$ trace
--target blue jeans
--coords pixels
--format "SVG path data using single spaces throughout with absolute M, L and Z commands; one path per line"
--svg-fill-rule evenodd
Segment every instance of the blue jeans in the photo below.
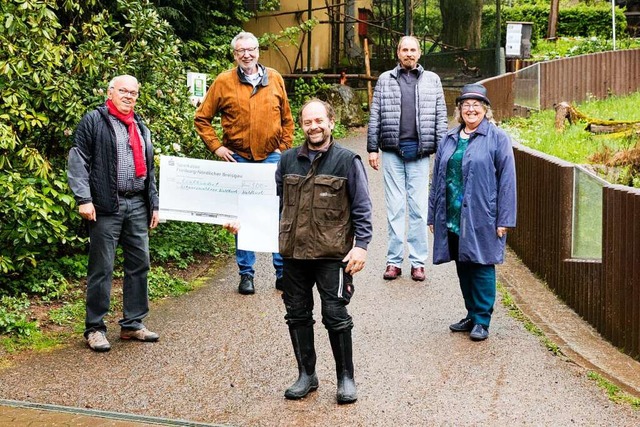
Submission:
M 404 257 L 404 240 L 406 231 L 410 263 L 412 267 L 424 267 L 428 254 L 427 229 L 428 192 L 429 176 L 429 158 L 427 157 L 411 161 L 404 161 L 397 153 L 382 151 L 382 164 L 387 212 L 388 238 L 387 265 L 402 266 Z M 407 207 L 408 209 L 408 230 L 405 229 Z
M 119 322 L 121 327 L 127 329 L 140 329 L 144 327 L 142 320 L 149 312 L 147 275 L 150 267 L 148 233 L 148 217 L 144 197 L 139 195 L 131 198 L 119 197 L 119 212 L 114 215 L 97 215 L 97 221 L 89 221 L 89 234 L 90 240 L 86 299 L 85 338 L 92 331 L 106 331 L 106 326 L 103 319 L 109 310 L 115 256 L 118 243 L 122 245 L 124 258 L 123 305 L 123 317 Z
M 239 270 L 239 274 L 243 275 L 247 274 L 251 276 L 255 275 L 254 265 L 255 263 L 255 252 L 242 250 L 237 249 L 237 234 L 236 236 L 236 260 Z M 248 160 L 236 154 L 233 154 L 233 158 L 239 163 L 278 163 L 282 154 L 276 152 L 272 152 L 267 157 L 267 158 L 261 161 L 254 161 Z M 282 256 L 278 253 L 273 253 L 273 266 L 274 266 L 277 278 L 282 277 L 283 265 Z

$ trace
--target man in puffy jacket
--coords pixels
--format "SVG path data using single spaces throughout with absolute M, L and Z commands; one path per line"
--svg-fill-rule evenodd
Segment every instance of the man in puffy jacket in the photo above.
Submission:
M 387 280 L 393 280 L 399 277 L 404 259 L 405 215 L 408 206 L 408 230 L 406 230 L 412 280 L 425 281 L 424 267 L 428 255 L 427 222 L 429 166 L 429 155 L 435 152 L 439 141 L 447 132 L 447 115 L 444 94 L 440 79 L 436 74 L 425 70 L 418 62 L 421 55 L 419 42 L 414 36 L 405 36 L 400 39 L 397 50 L 399 63 L 394 69 L 381 74 L 376 85 L 370 112 L 367 142 L 370 166 L 377 171 L 382 164 L 387 212 L 388 244 L 386 267 L 383 278 Z
M 90 240 L 86 300 L 85 337 L 90 348 L 99 352 L 109 351 L 111 347 L 106 337 L 106 326 L 103 319 L 110 307 L 110 296 L 117 243 L 122 244 L 124 259 L 123 304 L 123 317 L 119 322 L 121 339 L 153 342 L 159 339 L 159 335 L 148 330 L 142 322 L 149 312 L 147 277 L 150 265 L 148 237 L 148 228 L 155 228 L 158 223 L 159 199 L 155 181 L 153 149 L 149 130 L 134 111 L 139 92 L 139 84 L 135 76 L 121 75 L 112 79 L 108 86 L 106 103 L 85 115 L 77 127 L 68 160 L 68 181 L 77 203 L 80 216 L 87 222 Z

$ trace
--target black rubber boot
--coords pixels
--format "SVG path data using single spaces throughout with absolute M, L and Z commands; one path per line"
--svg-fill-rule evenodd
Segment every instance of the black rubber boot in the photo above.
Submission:
M 284 394 L 286 398 L 294 400 L 304 398 L 310 391 L 315 391 L 318 387 L 318 379 L 315 370 L 316 360 L 316 356 L 314 344 L 314 332 L 313 325 L 309 327 L 303 327 L 289 328 L 290 335 L 296 359 L 298 364 L 299 376 L 295 383 L 288 388 Z
M 348 404 L 357 401 L 357 394 L 356 385 L 354 379 L 354 370 L 352 358 L 352 341 L 351 330 L 343 331 L 329 331 L 329 337 L 336 365 L 337 381 L 337 402 L 340 404 Z

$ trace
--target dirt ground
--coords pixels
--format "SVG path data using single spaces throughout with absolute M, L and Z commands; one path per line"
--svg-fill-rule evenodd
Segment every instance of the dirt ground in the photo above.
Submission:
M 640 426 L 640 412 L 627 405 L 614 404 L 586 375 L 586 369 L 568 357 L 556 357 L 517 321 L 508 316 L 502 305 L 497 303 L 488 341 L 472 342 L 467 335 L 450 333 L 447 326 L 465 315 L 454 265 L 426 266 L 427 281 L 414 283 L 408 276 L 409 266 L 405 261 L 403 278 L 390 282 L 382 280 L 386 249 L 386 225 L 381 173 L 367 167 L 374 204 L 375 236 L 369 250 L 367 267 L 354 278 L 355 292 L 349 309 L 354 318 L 354 361 L 359 398 L 354 405 L 340 406 L 335 402 L 336 378 L 328 338 L 316 309 L 316 342 L 320 388 L 302 401 L 287 401 L 282 392 L 296 379 L 297 371 L 288 335 L 280 293 L 276 289 L 269 255 L 258 255 L 255 296 L 240 296 L 236 291 L 238 276 L 233 260 L 226 266 L 208 271 L 203 279 L 205 284 L 188 295 L 154 304 L 146 325 L 161 335 L 159 343 L 122 342 L 117 337 L 117 325 L 111 324 L 108 336 L 114 348 L 108 353 L 91 353 L 79 334 L 68 347 L 0 361 L 0 398 L 236 426 L 545 425 Z M 364 134 L 340 141 L 366 158 Z M 507 263 L 498 272 L 513 272 Z M 521 279 L 511 274 L 511 285 Z

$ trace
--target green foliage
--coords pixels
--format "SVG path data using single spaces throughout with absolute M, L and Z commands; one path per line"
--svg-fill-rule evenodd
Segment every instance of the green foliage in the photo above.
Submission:
M 593 36 L 588 38 L 580 37 L 565 37 L 559 38 L 554 41 L 539 40 L 536 46 L 532 51 L 532 58 L 539 60 L 549 60 L 559 58 L 599 52 L 613 50 L 613 43 L 611 39 L 605 39 Z M 640 41 L 632 38 L 617 38 L 616 43 L 616 49 L 627 49 L 640 48 Z
M 607 39 L 612 37 L 611 14 L 610 5 L 603 3 L 597 5 L 589 6 L 580 4 L 560 8 L 558 14 L 558 24 L 556 32 L 557 37 L 590 37 L 594 36 Z M 513 21 L 532 22 L 532 45 L 534 49 L 538 41 L 545 38 L 549 21 L 549 5 L 540 3 L 516 5 L 509 7 L 501 7 L 501 40 L 503 45 L 506 38 L 506 31 L 507 21 Z M 495 5 L 487 5 L 483 7 L 482 26 L 482 46 L 491 47 L 495 45 Z M 619 37 L 625 34 L 627 25 L 626 18 L 621 8 L 616 8 L 616 32 Z
M 193 289 L 192 285 L 181 279 L 173 277 L 161 267 L 156 267 L 151 269 L 148 275 L 149 284 L 148 291 L 150 300 L 153 300 L 170 296 L 179 296 Z
M 53 309 L 49 311 L 49 320 L 53 323 L 60 326 L 75 324 L 77 325 L 78 332 L 82 331 L 84 327 L 82 320 L 85 315 L 85 303 L 84 299 L 80 299 L 73 302 L 66 302 L 59 308 Z
M 595 381 L 599 387 L 605 390 L 610 400 L 616 403 L 625 403 L 636 409 L 640 409 L 640 399 L 625 392 L 598 373 L 593 371 L 589 371 L 586 376 L 591 380 Z
M 164 263 L 171 262 L 180 268 L 185 268 L 194 261 L 193 255 L 200 254 L 218 255 L 231 252 L 235 246 L 234 239 L 232 235 L 221 227 L 209 224 L 178 222 L 171 221 L 160 225 L 153 231 L 150 241 L 150 251 L 151 259 L 156 263 Z
M 293 85 L 293 93 L 289 98 L 292 114 L 294 116 L 294 120 L 297 121 L 299 117 L 300 108 L 304 105 L 305 102 L 314 97 L 320 92 L 329 88 L 330 84 L 324 82 L 321 76 L 320 76 L 309 79 L 304 79 L 300 78 L 295 81 Z
M 26 0 L 1 2 L 0 44 L 4 47 L 0 52 L 0 135 L 0 195 L 0 215 L 3 219 L 0 225 L 0 271 L 4 280 L 11 280 L 14 274 L 35 265 L 37 257 L 44 252 L 55 256 L 57 244 L 74 241 L 74 236 L 68 232 L 69 208 L 74 201 L 68 194 L 66 183 L 55 162 L 47 158 L 47 154 L 55 155 L 60 153 L 58 142 L 69 139 L 69 127 L 81 110 L 81 98 L 77 83 L 67 75 L 73 56 L 60 34 L 60 25 L 48 3 Z
M 507 130 L 514 139 L 525 145 L 540 151 L 576 164 L 589 164 L 595 153 L 615 152 L 630 148 L 630 144 L 635 144 L 637 140 L 633 142 L 628 139 L 620 139 L 607 134 L 595 135 L 585 129 L 583 123 L 575 124 L 566 128 L 561 134 L 555 130 L 555 110 L 544 110 L 539 112 L 533 112 L 529 118 L 513 118 L 503 123 L 503 127 Z M 627 96 L 614 96 L 601 100 L 589 100 L 577 105 L 577 109 L 589 117 L 611 120 L 637 120 L 637 106 L 640 101 L 640 92 L 635 92 Z M 631 170 L 626 176 L 624 172 L 618 176 L 618 183 L 627 185 L 640 181 L 636 175 Z
M 28 308 L 30 304 L 26 296 L 23 295 L 19 297 L 14 297 L 4 296 L 0 297 L 0 335 L 10 333 L 24 336 L 28 336 L 38 329 L 35 323 L 28 320 Z
M 431 38 L 435 38 L 441 33 L 443 24 L 442 19 L 441 12 L 437 3 L 431 2 L 427 2 L 420 4 L 419 8 L 414 13 L 414 30 L 416 34 L 427 35 Z

